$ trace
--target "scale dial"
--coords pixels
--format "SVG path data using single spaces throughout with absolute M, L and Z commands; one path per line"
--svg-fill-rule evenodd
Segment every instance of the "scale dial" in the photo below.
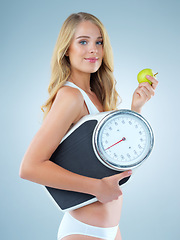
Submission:
M 113 169 L 120 170 L 131 169 L 136 167 L 142 163 L 149 155 L 152 150 L 154 139 L 152 130 L 148 122 L 139 114 L 129 110 L 117 110 L 119 111 L 114 111 L 109 114 L 100 122 L 95 130 L 93 141 L 94 141 L 94 149 L 97 156 L 102 163 L 109 167 Z

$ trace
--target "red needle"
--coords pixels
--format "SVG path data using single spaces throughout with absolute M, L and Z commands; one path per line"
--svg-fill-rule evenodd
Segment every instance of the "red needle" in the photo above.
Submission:
M 119 143 L 126 140 L 126 138 L 124 136 L 122 139 L 109 147 L 105 149 L 105 151 Z

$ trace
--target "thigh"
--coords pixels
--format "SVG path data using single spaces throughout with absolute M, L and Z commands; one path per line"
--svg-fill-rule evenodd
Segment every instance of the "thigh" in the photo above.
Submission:
M 101 240 L 103 239 L 89 236 L 82 235 L 75 234 L 67 236 L 63 238 L 61 239 L 63 240 Z
M 118 227 L 118 230 L 115 240 L 122 240 L 121 233 L 120 234 L 120 229 Z
M 103 240 L 100 238 L 93 237 L 89 236 L 81 235 L 73 234 L 75 235 L 70 235 L 63 238 L 62 240 Z M 122 240 L 121 233 L 120 234 L 120 230 L 118 227 L 118 230 L 115 240 Z

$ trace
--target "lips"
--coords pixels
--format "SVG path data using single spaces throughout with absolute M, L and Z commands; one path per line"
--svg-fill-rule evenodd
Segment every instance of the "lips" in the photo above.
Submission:
M 98 60 L 98 57 L 92 57 L 90 58 L 85 58 L 85 60 L 89 62 L 94 63 Z

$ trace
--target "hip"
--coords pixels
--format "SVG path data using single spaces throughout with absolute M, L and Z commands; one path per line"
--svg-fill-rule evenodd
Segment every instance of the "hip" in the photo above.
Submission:
M 58 240 L 67 239 L 99 239 L 114 240 L 117 234 L 118 230 L 118 225 L 113 227 L 105 228 L 98 227 L 86 224 L 74 218 L 67 212 L 66 212 L 61 222 L 58 233 Z M 88 236 L 88 238 L 85 237 Z
M 120 220 L 122 205 L 123 199 L 122 194 L 118 199 L 111 202 L 109 202 L 105 204 L 98 202 L 93 203 L 83 207 L 69 212 L 74 218 L 86 224 L 87 224 L 99 227 L 113 227 L 118 225 Z

